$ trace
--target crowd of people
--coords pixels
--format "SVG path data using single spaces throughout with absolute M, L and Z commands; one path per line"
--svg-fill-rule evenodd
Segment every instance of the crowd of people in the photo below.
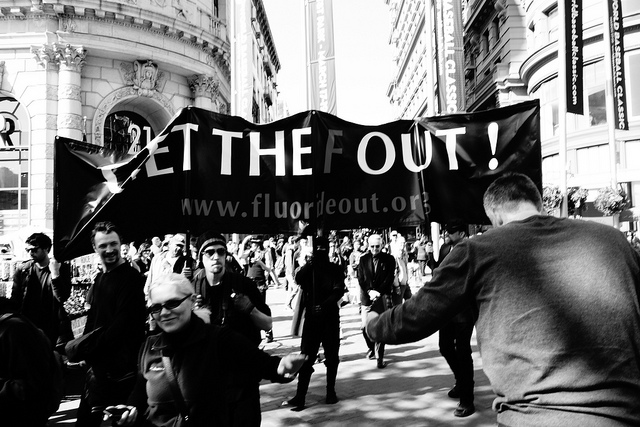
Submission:
M 0 409 L 12 408 L 7 426 L 44 426 L 59 402 L 63 363 L 84 363 L 88 370 L 77 413 L 77 426 L 98 426 L 108 417 L 117 425 L 260 426 L 260 380 L 289 383 L 297 377 L 296 394 L 281 404 L 302 412 L 315 364 L 321 359 L 326 367 L 326 405 L 339 402 L 340 308 L 350 303 L 360 306 L 362 335 L 373 368 L 386 369 L 385 345 L 417 341 L 438 331 L 440 351 L 455 378 L 447 394 L 460 402 L 452 415 L 466 418 L 474 413 L 474 370 L 470 342 L 475 327 L 485 370 L 496 394 L 494 405 L 500 426 L 572 425 L 607 426 L 640 426 L 640 257 L 623 235 L 612 227 L 577 220 L 554 218 L 543 213 L 540 193 L 529 178 L 515 173 L 498 178 L 485 193 L 484 205 L 494 229 L 470 239 L 468 225 L 455 220 L 445 225 L 439 248 L 424 233 L 410 243 L 396 230 L 381 232 L 363 229 L 350 234 L 247 236 L 240 242 L 212 230 L 191 238 L 179 232 L 137 244 L 125 242 L 115 223 L 96 223 L 90 240 L 101 265 L 86 295 L 87 321 L 83 333 L 74 338 L 63 304 L 71 292 L 72 268 L 50 256 L 51 238 L 38 232 L 25 241 L 31 258 L 16 270 L 10 299 L 0 298 Z M 301 336 L 300 352 L 276 358 L 259 349 L 260 343 L 273 341 L 271 310 L 266 300 L 269 288 L 286 288 L 292 334 Z M 409 283 L 412 277 L 420 288 L 414 294 Z

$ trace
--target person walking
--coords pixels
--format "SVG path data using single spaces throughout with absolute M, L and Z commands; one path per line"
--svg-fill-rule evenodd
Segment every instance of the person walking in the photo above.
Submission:
M 384 352 L 385 344 L 371 339 L 365 329 L 367 313 L 373 311 L 380 314 L 392 306 L 392 296 L 396 265 L 394 257 L 387 253 L 382 252 L 382 236 L 373 233 L 368 240 L 369 251 L 360 257 L 358 268 L 358 281 L 361 291 L 361 301 L 362 307 L 361 314 L 363 318 L 362 327 L 364 339 L 369 349 L 367 358 L 377 360 L 377 369 L 384 369 L 388 365 L 384 360 Z
M 340 322 L 338 302 L 344 293 L 344 270 L 342 266 L 332 263 L 328 257 L 329 243 L 325 237 L 314 237 L 314 251 L 312 259 L 299 269 L 294 280 L 299 284 L 302 293 L 301 302 L 305 309 L 303 329 L 301 341 L 301 353 L 308 356 L 299 373 L 296 395 L 290 400 L 283 402 L 284 406 L 292 406 L 294 411 L 299 411 L 305 408 L 305 398 L 314 369 L 313 365 L 316 359 L 320 345 L 324 348 L 324 363 L 326 367 L 326 404 L 336 404 L 338 400 L 335 388 L 339 361 L 340 331 Z
M 499 426 L 556 426 L 627 427 L 640 425 L 640 267 L 640 257 L 616 228 L 593 222 L 548 216 L 544 212 L 540 191 L 529 177 L 521 174 L 510 173 L 497 178 L 486 190 L 483 200 L 486 214 L 495 228 L 457 244 L 434 273 L 433 278 L 406 302 L 382 314 L 370 312 L 366 331 L 374 339 L 391 345 L 418 341 L 434 333 L 465 309 L 471 309 L 475 316 L 478 344 L 482 353 L 483 368 L 496 395 L 493 405 Z

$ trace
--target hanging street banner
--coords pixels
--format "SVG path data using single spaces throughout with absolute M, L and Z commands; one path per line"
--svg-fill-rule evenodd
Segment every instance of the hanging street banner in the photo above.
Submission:
M 58 259 L 65 260 L 91 252 L 90 232 L 96 222 L 110 220 L 120 227 L 126 241 L 139 241 L 167 233 L 186 232 L 197 235 L 207 230 L 229 233 L 294 233 L 313 229 L 336 230 L 364 227 L 381 228 L 458 220 L 473 224 L 489 224 L 482 205 L 483 192 L 496 177 L 512 170 L 529 175 L 541 190 L 541 147 L 539 135 L 539 102 L 535 100 L 503 108 L 476 113 L 425 118 L 418 121 L 402 120 L 376 126 L 357 125 L 318 111 L 305 112 L 268 124 L 253 124 L 239 117 L 224 115 L 193 107 L 182 109 L 159 135 L 135 156 L 60 137 L 56 141 L 56 175 L 54 219 L 54 250 Z
M 610 0 L 607 2 L 608 8 L 608 17 L 611 46 L 611 64 L 613 81 L 614 112 L 616 128 L 620 130 L 628 130 L 628 118 L 626 100 L 626 94 L 624 56 L 625 51 L 624 44 L 623 14 L 621 7 L 621 0 Z
M 565 28 L 565 35 L 567 42 L 565 61 L 566 73 L 566 98 L 567 112 L 584 115 L 583 89 L 583 31 L 582 12 L 583 14 L 582 0 L 564 0 L 566 13 Z
M 307 81 L 308 109 L 318 110 L 332 114 L 337 114 L 335 59 L 332 0 L 306 0 L 305 5 L 305 26 L 307 61 Z
M 437 42 L 438 80 L 438 88 L 440 112 L 445 115 L 465 111 L 464 80 L 464 53 L 463 30 L 461 3 L 459 0 L 438 0 L 436 3 L 438 19 L 442 24 L 437 26 L 438 44 Z

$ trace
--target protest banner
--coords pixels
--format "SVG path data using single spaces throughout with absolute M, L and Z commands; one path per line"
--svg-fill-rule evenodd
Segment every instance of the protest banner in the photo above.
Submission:
M 541 187 L 541 150 L 539 132 L 539 105 L 536 100 L 512 106 L 478 113 L 448 115 L 418 120 L 401 120 L 376 126 L 357 125 L 320 111 L 309 111 L 267 124 L 253 124 L 239 117 L 224 115 L 192 107 L 181 110 L 161 133 L 135 156 L 64 138 L 58 138 L 56 145 L 56 176 L 54 222 L 54 247 L 59 260 L 69 259 L 90 251 L 90 230 L 97 221 L 109 220 L 120 226 L 127 242 L 180 231 L 197 235 L 209 229 L 227 233 L 297 233 L 304 229 L 347 229 L 361 227 L 377 228 L 415 225 L 429 221 L 446 222 L 453 219 L 476 224 L 489 223 L 482 206 L 482 194 L 495 177 L 509 171 L 517 171 L 528 175 Z

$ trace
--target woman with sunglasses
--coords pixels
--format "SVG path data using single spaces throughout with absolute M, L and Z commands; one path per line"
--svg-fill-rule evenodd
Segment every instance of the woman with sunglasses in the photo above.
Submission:
M 190 426 L 228 426 L 237 425 L 229 409 L 229 390 L 243 384 L 249 384 L 257 377 L 283 383 L 290 382 L 306 359 L 304 355 L 288 355 L 283 358 L 269 355 L 258 349 L 243 337 L 230 329 L 207 324 L 192 312 L 195 300 L 193 287 L 189 280 L 178 274 L 171 274 L 158 280 L 151 286 L 149 295 L 150 305 L 149 309 L 162 333 L 148 337 L 141 350 L 139 361 L 140 372 L 136 386 L 129 400 L 129 405 L 110 406 L 105 409 L 105 418 L 112 415 L 117 425 Z

